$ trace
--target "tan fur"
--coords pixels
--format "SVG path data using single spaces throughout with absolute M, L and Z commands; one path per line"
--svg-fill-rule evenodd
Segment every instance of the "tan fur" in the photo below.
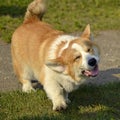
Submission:
M 20 67 L 22 67 L 22 65 L 28 64 L 29 67 L 29 65 L 31 66 L 38 71 L 41 72 L 41 69 L 43 66 L 45 59 L 48 55 L 49 50 L 48 52 L 46 49 L 46 45 L 48 49 L 52 43 L 58 35 L 63 34 L 59 31 L 57 31 L 51 28 L 49 25 L 42 22 L 39 22 L 35 21 L 34 23 L 24 24 L 19 27 L 14 33 L 12 39 L 12 44 L 11 46 L 13 50 L 14 48 L 14 52 L 12 52 L 13 60 L 13 64 L 21 64 L 20 66 L 18 65 L 14 65 L 16 70 L 18 75 L 20 76 L 19 73 L 23 72 Z M 40 81 L 43 83 L 42 81 L 43 79 Z M 41 74 L 40 76 L 37 77 L 41 77 Z M 36 34 L 33 34 L 34 33 Z
M 23 24 L 16 29 L 12 37 L 11 48 L 12 57 L 14 70 L 23 86 L 23 91 L 25 92 L 29 92 L 35 89 L 33 89 L 30 81 L 34 79 L 37 79 L 43 86 L 49 98 L 52 100 L 53 104 L 53 110 L 59 110 L 63 108 L 64 110 L 67 106 L 68 101 L 68 93 L 75 89 L 86 80 L 86 76 L 83 75 L 82 71 L 85 70 L 91 70 L 91 72 L 94 68 L 88 65 L 88 61 L 90 58 L 94 58 L 99 59 L 99 51 L 98 47 L 94 42 L 90 41 L 90 27 L 88 24 L 83 33 L 80 37 L 71 36 L 69 35 L 65 35 L 64 32 L 53 29 L 50 25 L 41 21 L 43 15 L 45 11 L 44 2 L 44 0 L 35 0 L 31 3 L 30 3 L 27 9 L 24 20 Z
M 28 7 L 25 15 L 24 22 L 25 23 L 29 21 L 32 21 L 34 19 L 38 20 L 42 20 L 42 16 L 44 15 L 45 11 L 45 2 L 44 4 L 45 0 L 35 0 L 31 3 L 30 3 Z

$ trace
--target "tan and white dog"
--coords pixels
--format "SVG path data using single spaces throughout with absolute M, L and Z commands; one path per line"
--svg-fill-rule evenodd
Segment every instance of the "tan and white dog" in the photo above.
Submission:
M 68 93 L 79 87 L 79 85 L 83 83 L 87 78 L 88 77 L 92 76 L 96 76 L 98 73 L 99 51 L 98 47 L 94 42 L 90 40 L 90 27 L 88 24 L 81 36 L 75 36 L 67 35 L 64 33 L 60 31 L 56 30 L 53 29 L 49 24 L 42 22 L 42 17 L 45 11 L 44 2 L 43 0 L 35 0 L 28 6 L 27 10 L 23 24 L 19 27 L 17 28 L 12 37 L 11 49 L 12 55 L 13 64 L 15 72 L 19 78 L 19 79 L 23 86 L 22 85 L 22 90 L 25 92 L 29 92 L 34 89 L 31 84 L 31 80 L 36 79 L 41 83 L 48 96 L 52 101 L 53 105 L 53 110 L 58 110 L 65 109 L 70 101 L 68 98 Z

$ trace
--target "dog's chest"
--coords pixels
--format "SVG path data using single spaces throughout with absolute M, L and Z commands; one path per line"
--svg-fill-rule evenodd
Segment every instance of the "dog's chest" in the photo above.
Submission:
M 78 88 L 79 86 L 79 84 L 75 84 L 71 79 L 72 78 L 65 76 L 67 77 L 64 76 L 63 78 L 63 75 L 61 79 L 58 79 L 58 81 L 60 85 L 65 91 L 70 92 Z

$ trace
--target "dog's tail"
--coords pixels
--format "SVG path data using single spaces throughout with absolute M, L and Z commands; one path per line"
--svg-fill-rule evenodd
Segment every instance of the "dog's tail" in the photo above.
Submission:
M 32 20 L 42 20 L 42 18 L 45 12 L 45 0 L 35 0 L 29 4 L 27 10 L 25 14 L 24 20 L 24 24 L 25 23 Z

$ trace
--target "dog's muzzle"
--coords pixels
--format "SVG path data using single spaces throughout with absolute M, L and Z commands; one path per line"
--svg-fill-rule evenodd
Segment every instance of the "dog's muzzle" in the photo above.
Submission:
M 95 58 L 91 58 L 88 62 L 88 65 L 93 68 L 89 70 L 84 70 L 83 69 L 82 74 L 88 77 L 94 77 L 98 75 L 99 71 L 98 64 L 97 65 L 97 60 Z

